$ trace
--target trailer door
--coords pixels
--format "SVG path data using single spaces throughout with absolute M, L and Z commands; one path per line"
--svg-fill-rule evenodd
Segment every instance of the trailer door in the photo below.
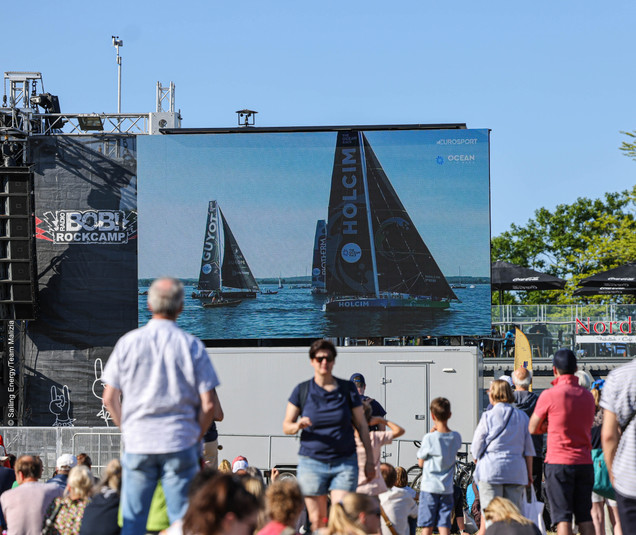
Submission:
M 383 454 L 383 461 L 397 466 L 408 467 L 416 463 L 416 456 L 417 448 L 413 443 L 414 439 L 420 441 L 424 435 L 430 430 L 431 425 L 429 407 L 430 402 L 429 395 L 429 367 L 432 361 L 415 360 L 411 361 L 379 361 L 384 370 L 383 378 L 384 390 L 384 406 L 387 412 L 387 418 L 401 426 L 406 430 L 405 435 L 391 445 L 385 447 Z

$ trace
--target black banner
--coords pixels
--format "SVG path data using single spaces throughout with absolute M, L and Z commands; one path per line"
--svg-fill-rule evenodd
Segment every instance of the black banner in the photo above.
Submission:
M 69 426 L 78 425 L 108 425 L 108 416 L 101 404 L 101 372 L 114 344 L 121 335 L 137 326 L 136 137 L 85 137 L 52 136 L 29 139 L 35 175 L 35 199 L 38 300 L 37 320 L 28 324 L 25 345 L 20 352 L 24 374 L 24 412 L 21 423 L 25 425 Z

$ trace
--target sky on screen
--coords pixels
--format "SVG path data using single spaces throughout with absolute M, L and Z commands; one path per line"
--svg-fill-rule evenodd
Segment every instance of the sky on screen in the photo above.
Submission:
M 498 235 L 513 223 L 524 224 L 536 209 L 632 187 L 636 166 L 617 149 L 624 137 L 619 131 L 636 129 L 633 101 L 636 73 L 633 67 L 633 29 L 636 22 L 636 4 L 630 0 L 607 3 L 538 1 L 533 3 L 399 0 L 395 2 L 323 0 L 316 2 L 246 0 L 237 2 L 202 1 L 168 2 L 163 0 L 101 3 L 71 0 L 57 3 L 32 0 L 27 5 L 6 2 L 2 8 L 4 46 L 0 50 L 1 71 L 41 71 L 45 90 L 58 95 L 64 113 L 115 112 L 117 103 L 117 72 L 111 35 L 124 39 L 122 112 L 154 112 L 156 81 L 176 83 L 176 102 L 186 127 L 220 127 L 236 125 L 235 109 L 257 109 L 257 126 L 400 124 L 465 122 L 469 128 L 491 128 L 491 167 L 492 235 Z
M 316 221 L 327 217 L 337 136 L 335 132 L 233 135 L 146 136 L 139 141 L 138 153 L 139 276 L 148 279 L 169 272 L 181 277 L 196 277 L 199 268 L 209 199 L 217 201 L 255 277 L 297 276 L 310 275 Z M 381 166 L 443 273 L 448 276 L 465 275 L 489 277 L 488 130 L 423 131 L 398 132 L 366 132 L 366 137 Z M 465 161 L 455 161 L 458 152 L 467 153 Z M 461 151 L 454 142 L 463 142 Z

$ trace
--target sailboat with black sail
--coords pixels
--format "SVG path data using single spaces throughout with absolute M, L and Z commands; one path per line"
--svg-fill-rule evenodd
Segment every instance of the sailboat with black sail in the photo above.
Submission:
M 224 299 L 235 299 L 255 298 L 259 289 L 257 283 L 217 201 L 209 201 L 208 213 L 201 265 L 197 290 L 193 293 L 191 297 L 205 299 L 215 297 L 222 303 Z
M 338 131 L 330 197 L 327 230 L 327 253 L 326 290 L 330 297 L 323 307 L 324 311 L 343 311 L 357 309 L 448 309 L 451 301 L 457 298 L 420 235 L 394 189 L 364 134 L 358 131 Z
M 317 222 L 315 235 L 312 265 L 312 285 L 311 293 L 315 295 L 326 294 L 326 287 L 325 283 L 326 275 L 326 220 L 318 220 Z

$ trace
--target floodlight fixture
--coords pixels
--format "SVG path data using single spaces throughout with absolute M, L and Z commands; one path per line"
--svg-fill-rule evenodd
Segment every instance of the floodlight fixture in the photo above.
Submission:
M 97 115 L 78 115 L 78 121 L 80 128 L 84 131 L 103 131 L 103 123 L 101 117 Z

